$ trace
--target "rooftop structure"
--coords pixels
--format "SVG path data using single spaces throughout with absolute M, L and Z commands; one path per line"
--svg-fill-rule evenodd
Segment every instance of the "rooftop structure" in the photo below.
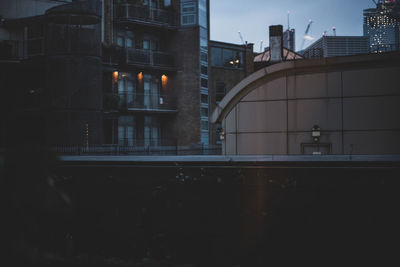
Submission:
M 337 56 L 345 56 L 361 54 L 365 54 L 369 53 L 369 38 L 365 36 L 327 36 L 323 36 L 312 44 L 309 47 L 302 51 L 302 55 L 306 58 L 334 57 Z
M 400 70 L 400 52 L 374 54 L 307 60 L 288 61 L 271 65 L 254 73 L 235 86 L 218 105 L 212 116 L 212 121 L 221 123 L 223 127 L 221 134 L 223 154 L 228 155 L 295 155 L 310 154 L 355 155 L 400 154 L 400 139 L 399 122 L 394 114 L 400 114 L 400 93 L 397 81 L 397 75 Z

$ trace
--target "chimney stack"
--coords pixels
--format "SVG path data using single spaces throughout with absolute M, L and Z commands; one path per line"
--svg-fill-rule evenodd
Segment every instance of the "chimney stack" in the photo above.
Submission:
M 278 62 L 282 61 L 283 57 L 283 26 L 281 25 L 273 25 L 269 27 L 269 35 L 270 53 L 271 57 L 270 62 Z

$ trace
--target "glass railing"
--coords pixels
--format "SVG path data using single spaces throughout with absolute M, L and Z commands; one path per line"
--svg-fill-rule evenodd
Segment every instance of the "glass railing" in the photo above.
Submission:
M 151 8 L 146 6 L 142 6 L 134 5 L 126 3 L 122 3 L 115 6 L 115 17 L 118 19 L 132 20 L 144 23 L 149 23 L 161 25 L 176 26 L 176 20 L 174 14 L 174 12 L 156 8 Z
M 173 55 L 164 52 L 149 50 L 144 50 L 131 48 L 127 48 L 126 51 L 127 60 L 127 64 L 134 64 L 154 66 L 169 67 L 174 67 L 174 59 Z
M 140 94 L 128 92 L 121 92 L 117 95 L 119 95 L 119 107 L 126 109 L 161 110 L 176 110 L 175 102 L 173 100 L 171 96 L 169 96 L 158 94 Z

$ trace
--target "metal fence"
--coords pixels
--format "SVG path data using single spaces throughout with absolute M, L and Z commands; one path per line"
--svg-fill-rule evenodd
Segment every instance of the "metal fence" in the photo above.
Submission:
M 54 146 L 50 149 L 54 152 L 61 155 L 108 155 L 112 156 L 123 155 L 221 155 L 221 146 L 215 145 L 205 145 L 201 144 L 188 146 L 168 145 L 165 146 L 161 145 L 142 145 L 144 146 L 136 145 L 129 146 L 114 144 L 108 145 L 62 145 Z

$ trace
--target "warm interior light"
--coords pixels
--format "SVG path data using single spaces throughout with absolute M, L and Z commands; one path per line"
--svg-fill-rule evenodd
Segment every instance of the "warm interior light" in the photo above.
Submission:
M 118 82 L 118 78 L 119 74 L 118 71 L 116 71 L 113 73 L 114 83 L 117 83 Z
M 228 62 L 232 65 L 234 64 L 234 61 L 230 60 L 232 61 Z
M 235 63 L 238 64 L 239 64 L 240 60 L 239 62 L 239 59 L 236 59 Z
M 165 90 L 167 88 L 168 78 L 168 76 L 164 74 L 161 76 L 162 88 Z
M 139 72 L 137 76 L 138 80 L 142 80 L 143 78 L 143 72 L 140 72 L 140 74 Z

